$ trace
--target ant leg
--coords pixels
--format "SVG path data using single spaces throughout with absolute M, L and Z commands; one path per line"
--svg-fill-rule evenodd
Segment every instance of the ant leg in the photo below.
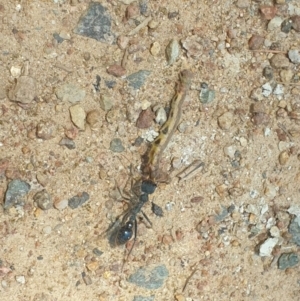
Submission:
M 143 210 L 141 210 L 142 213 L 145 218 L 150 225 L 152 229 L 152 223 L 145 213 L 144 214 Z

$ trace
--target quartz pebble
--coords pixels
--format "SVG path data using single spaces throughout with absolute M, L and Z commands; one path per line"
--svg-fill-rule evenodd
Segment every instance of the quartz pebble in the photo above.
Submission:
M 165 109 L 161 107 L 157 109 L 155 113 L 156 117 L 155 118 L 156 123 L 157 123 L 161 125 L 165 123 L 167 119 L 167 115 L 165 110 L 163 110 Z
M 300 55 L 299 50 L 295 49 L 291 50 L 288 51 L 288 56 L 292 63 L 297 64 L 299 64 L 300 62 Z
M 85 128 L 85 124 L 86 114 L 84 110 L 81 106 L 77 104 L 78 105 L 71 106 L 69 109 L 71 117 L 71 119 L 75 126 L 79 128 L 80 130 L 84 130 Z
M 21 284 L 25 284 L 26 282 L 25 276 L 21 275 L 17 275 L 15 278 L 17 282 Z
M 279 239 L 277 237 L 275 238 L 269 238 L 262 243 L 259 249 L 259 255 L 263 257 L 263 256 L 267 256 L 267 257 L 271 256 L 271 254 L 273 250 L 277 243 L 278 243 Z

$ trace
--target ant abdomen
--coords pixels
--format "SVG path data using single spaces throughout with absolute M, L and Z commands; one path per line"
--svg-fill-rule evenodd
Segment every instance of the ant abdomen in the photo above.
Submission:
M 129 221 L 127 223 L 118 230 L 116 234 L 115 241 L 116 245 L 120 245 L 124 244 L 132 238 L 133 234 L 133 222 Z

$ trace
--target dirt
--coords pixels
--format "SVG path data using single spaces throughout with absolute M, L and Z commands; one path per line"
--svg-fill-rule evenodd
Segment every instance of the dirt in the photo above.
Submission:
M 295 215 L 287 211 L 293 206 L 299 206 L 299 65 L 286 60 L 290 49 L 300 49 L 299 33 L 293 29 L 287 33 L 282 33 L 280 24 L 270 31 L 267 24 L 276 16 L 284 20 L 300 12 L 299 1 L 178 1 L 141 1 L 149 6 L 143 16 L 135 6 L 130 8 L 121 1 L 100 1 L 112 19 L 112 34 L 124 37 L 150 16 L 155 25 L 147 23 L 135 34 L 128 37 L 131 52 L 126 54 L 120 43 L 107 43 L 73 33 L 78 21 L 89 5 L 88 1 L 34 1 L 3 1 L 0 5 L 0 95 L 1 99 L 0 122 L 0 196 L 2 203 L 0 218 L 0 294 L 2 300 L 206 300 L 300 300 L 300 280 L 299 265 L 282 270 L 278 268 L 278 259 L 282 253 L 299 253 L 299 247 L 294 243 L 288 227 Z M 105 231 L 128 206 L 124 197 L 130 189 L 130 182 L 141 176 L 141 160 L 150 142 L 135 143 L 138 137 L 148 137 L 149 131 L 159 131 L 160 125 L 153 122 L 149 129 L 139 129 L 135 123 L 143 110 L 159 106 L 168 108 L 175 91 L 179 73 L 187 68 L 194 73 L 192 85 L 184 104 L 180 125 L 162 156 L 161 168 L 172 176 L 169 184 L 160 183 L 150 199 L 164 210 L 163 218 L 152 213 L 150 203 L 143 208 L 153 227 L 142 215 L 138 219 L 137 241 L 128 259 L 122 267 L 131 245 L 112 247 Z M 140 267 L 165 265 L 169 274 L 159 288 L 150 290 L 126 281 Z M 4 209 L 4 201 L 9 182 L 20 179 L 31 185 L 24 204 Z M 81 91 L 85 92 L 82 100 L 76 103 L 80 108 L 79 123 L 71 120 L 70 109 L 75 103 L 57 97 L 57 89 L 69 82 Z M 268 82 L 284 86 L 283 94 L 259 95 L 257 101 L 250 97 L 253 91 Z M 151 71 L 139 90 L 130 87 L 125 77 L 141 70 Z M 44 188 L 48 192 L 55 207 L 45 210 L 39 209 L 33 196 Z M 172 39 L 179 41 L 180 55 L 170 66 L 166 63 L 165 49 Z M 284 65 L 273 66 L 274 77 L 270 80 L 263 76 L 263 70 L 277 53 L 284 56 Z M 86 192 L 90 198 L 79 208 L 59 207 L 62 203 Z M 197 160 L 204 163 L 191 177 L 180 181 L 176 175 Z M 202 82 L 216 95 L 210 103 L 202 103 L 199 98 Z M 270 237 L 279 238 L 266 257 L 261 255 L 260 247 Z M 110 142 L 116 138 L 120 139 L 124 149 L 121 153 L 111 151 Z M 71 140 L 70 149 L 58 143 L 67 136 Z M 262 5 L 270 6 L 267 17 L 259 10 Z M 123 59 L 123 68 L 113 66 L 113 74 L 106 73 L 109 66 L 121 65 Z M 15 91 L 18 80 L 26 91 Z M 252 38 L 250 51 L 248 41 L 255 34 L 264 38 Z M 104 81 L 116 81 L 111 89 Z M 116 187 L 125 192 L 121 198 Z M 88 123 L 83 120 L 90 111 Z M 64 38 L 60 42 L 53 34 Z

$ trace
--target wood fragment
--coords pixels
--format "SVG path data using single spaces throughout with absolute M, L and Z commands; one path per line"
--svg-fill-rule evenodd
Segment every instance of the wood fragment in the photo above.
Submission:
M 187 180 L 192 178 L 193 177 L 198 173 L 203 170 L 204 166 L 205 166 L 204 162 L 203 162 L 199 160 L 194 160 L 190 165 L 177 175 L 177 176 L 179 179 L 179 181 Z

